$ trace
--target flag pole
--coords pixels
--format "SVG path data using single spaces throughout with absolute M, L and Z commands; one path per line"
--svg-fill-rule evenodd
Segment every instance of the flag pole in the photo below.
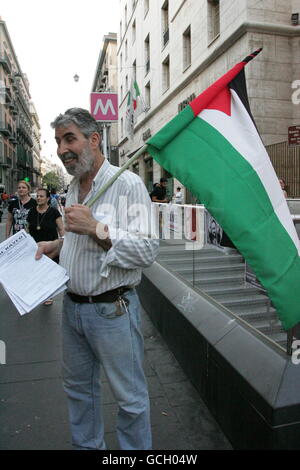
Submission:
M 86 205 L 90 208 L 99 198 L 114 182 L 126 169 L 144 153 L 147 149 L 147 144 L 146 144 L 138 150 L 115 174 L 97 193 L 94 197 L 89 200 Z

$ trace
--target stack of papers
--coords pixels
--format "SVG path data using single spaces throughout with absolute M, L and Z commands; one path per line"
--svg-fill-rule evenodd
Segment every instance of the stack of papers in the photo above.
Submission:
M 66 289 L 66 283 L 69 279 L 65 269 L 60 266 L 45 255 L 39 260 L 35 260 L 35 256 L 38 248 L 34 240 L 25 230 L 21 230 L 0 244 L 0 281 L 8 295 L 21 315 L 29 312 L 37 306 L 49 298 L 54 296 Z

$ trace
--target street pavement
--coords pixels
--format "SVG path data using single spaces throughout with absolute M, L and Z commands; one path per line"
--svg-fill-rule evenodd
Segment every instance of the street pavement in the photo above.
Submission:
M 4 341 L 6 348 L 6 364 L 0 364 L 0 450 L 71 450 L 71 443 L 65 395 L 62 388 L 61 371 L 61 316 L 62 294 L 56 297 L 52 306 L 41 305 L 28 314 L 20 316 L 0 286 L 0 341 Z M 185 375 L 182 369 L 145 312 L 142 311 L 143 332 L 145 341 L 145 361 L 144 366 L 150 393 L 153 442 L 153 450 L 230 450 L 231 446 L 197 392 Z M 103 401 L 107 447 L 111 450 L 119 450 L 115 429 L 117 405 L 105 377 L 103 377 L 104 397 Z M 0 225 L 0 241 L 4 239 L 5 219 Z M 26 276 L 26 266 L 23 266 L 24 276 Z

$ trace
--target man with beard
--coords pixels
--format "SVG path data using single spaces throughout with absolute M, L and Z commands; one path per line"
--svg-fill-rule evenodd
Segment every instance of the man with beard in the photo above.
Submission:
M 157 253 L 158 240 L 149 239 L 146 213 L 150 214 L 150 202 L 146 188 L 138 176 L 128 171 L 123 172 L 90 209 L 86 204 L 110 179 L 118 170 L 105 159 L 100 150 L 100 137 L 97 123 L 87 110 L 72 108 L 57 117 L 52 124 L 58 148 L 57 152 L 68 172 L 74 176 L 67 195 L 65 213 L 65 239 L 48 242 L 41 242 L 36 256 L 38 260 L 43 253 L 54 259 L 60 252 L 60 264 L 66 268 L 70 279 L 65 297 L 62 326 L 63 336 L 63 370 L 64 388 L 67 394 L 72 435 L 72 441 L 74 449 L 105 449 L 103 420 L 100 402 L 101 398 L 100 367 L 104 369 L 119 407 L 117 422 L 117 433 L 121 450 L 151 449 L 151 438 L 148 391 L 142 366 L 143 356 L 143 339 L 140 330 L 140 305 L 135 289 L 141 278 L 141 268 L 151 265 Z

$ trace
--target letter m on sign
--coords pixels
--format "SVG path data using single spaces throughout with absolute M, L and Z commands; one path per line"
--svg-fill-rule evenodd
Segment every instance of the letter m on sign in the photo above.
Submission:
M 118 97 L 117 93 L 91 93 L 91 113 L 96 120 L 100 122 L 118 122 Z

